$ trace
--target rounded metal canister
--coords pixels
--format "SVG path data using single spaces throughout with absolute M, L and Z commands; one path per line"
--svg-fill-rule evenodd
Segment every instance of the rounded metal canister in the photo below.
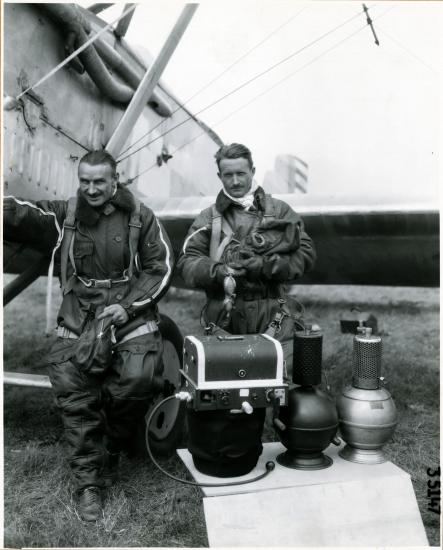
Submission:
M 387 461 L 381 449 L 393 435 L 397 422 L 397 414 L 394 402 L 389 392 L 380 385 L 382 346 L 381 338 L 372 334 L 371 327 L 359 327 L 360 334 L 354 336 L 353 358 L 352 385 L 347 385 L 337 400 L 337 407 L 339 418 L 339 428 L 342 438 L 348 444 L 338 452 L 342 458 L 354 462 L 368 464 L 377 464 Z
M 321 385 L 322 348 L 322 334 L 317 331 L 311 331 L 309 328 L 302 331 L 296 331 L 294 335 L 293 346 L 294 346 L 293 361 L 293 373 L 292 378 L 294 383 L 303 386 Z
M 316 458 L 322 456 L 320 452 L 327 448 L 337 432 L 338 424 L 338 417 L 336 408 L 332 399 L 319 389 L 311 386 L 292 388 L 288 395 L 288 406 L 281 408 L 279 417 L 285 426 L 284 430 L 276 428 L 283 445 L 288 449 L 290 456 L 308 459 L 307 464 L 313 463 L 317 467 Z M 323 463 L 323 458 L 320 463 L 321 468 Z
M 288 394 L 288 406 L 281 408 L 279 418 L 281 424 L 275 424 L 278 434 L 287 451 L 278 456 L 277 460 L 281 465 L 291 468 L 306 470 L 313 470 L 326 468 L 332 464 L 332 459 L 321 452 L 328 446 L 335 436 L 338 426 L 338 417 L 335 404 L 331 398 L 317 387 L 321 382 L 322 350 L 322 334 L 307 327 L 305 330 L 294 332 L 294 348 L 293 382 L 300 386 L 291 388 Z
M 342 457 L 354 462 L 365 463 L 381 463 L 386 460 L 382 452 L 382 448 L 392 436 L 397 423 L 397 413 L 395 404 L 389 392 L 384 387 L 376 390 L 367 390 L 347 385 L 337 400 L 337 407 L 339 419 L 339 428 L 342 438 L 348 445 L 339 453 Z

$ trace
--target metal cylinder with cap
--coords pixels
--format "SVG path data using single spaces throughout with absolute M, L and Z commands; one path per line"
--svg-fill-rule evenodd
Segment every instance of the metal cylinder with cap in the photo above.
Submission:
M 337 406 L 339 417 L 339 427 L 342 439 L 348 444 L 338 452 L 341 457 L 349 461 L 365 464 L 378 464 L 386 461 L 382 448 L 392 436 L 397 423 L 397 414 L 395 404 L 388 390 L 381 385 L 382 341 L 379 336 L 373 335 L 371 327 L 359 327 L 359 333 L 354 337 L 353 348 L 353 359 L 352 384 L 345 386 L 337 400 Z
M 294 335 L 294 364 L 292 378 L 295 385 L 288 393 L 288 407 L 281 407 L 278 421 L 274 421 L 275 428 L 281 440 L 287 451 L 277 456 L 277 461 L 282 465 L 290 468 L 306 470 L 315 470 L 329 467 L 333 460 L 322 452 L 333 441 L 338 427 L 338 418 L 335 404 L 329 396 L 317 387 L 321 382 L 322 352 L 322 333 L 318 331 L 313 331 L 311 326 L 307 325 L 304 331 L 297 331 Z
M 373 335 L 371 327 L 359 327 L 360 334 L 355 335 L 353 346 L 353 370 L 352 385 L 357 388 L 366 389 L 378 389 L 380 386 L 382 348 L 382 341 L 381 336 Z
M 322 346 L 323 334 L 318 331 L 313 331 L 311 325 L 307 325 L 305 330 L 295 332 L 293 342 L 293 349 L 294 365 L 297 367 L 293 369 L 292 379 L 294 384 L 303 385 L 321 385 Z

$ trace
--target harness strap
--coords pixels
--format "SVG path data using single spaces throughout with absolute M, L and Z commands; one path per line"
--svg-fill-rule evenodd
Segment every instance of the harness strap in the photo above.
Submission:
M 212 227 L 211 231 L 210 252 L 210 258 L 215 260 L 216 255 L 220 242 L 222 221 L 222 217 L 214 205 L 212 205 Z
M 129 223 L 129 240 L 130 258 L 130 262 L 129 266 L 126 271 L 128 278 L 131 279 L 133 274 L 134 263 L 137 269 L 138 250 L 138 246 L 141 228 L 142 227 L 141 220 L 141 203 L 138 199 L 134 198 L 135 205 L 134 209 L 131 214 L 131 217 Z
M 76 222 L 75 217 L 77 201 L 77 197 L 73 197 L 68 200 L 68 205 L 66 215 L 63 226 L 63 239 L 61 245 L 61 273 L 62 291 L 64 292 L 67 285 L 67 274 L 68 258 L 71 263 L 76 275 L 76 270 L 74 256 L 74 237 L 76 226 Z M 134 198 L 135 207 L 131 214 L 129 225 L 129 238 L 130 260 L 129 266 L 125 271 L 124 275 L 130 280 L 133 274 L 135 264 L 137 268 L 138 248 L 138 244 L 142 225 L 141 222 L 141 203 L 138 199 Z
M 212 206 L 212 229 L 210 245 L 210 258 L 216 261 L 220 260 L 226 247 L 229 243 L 233 234 L 233 231 L 226 219 L 217 209 L 215 203 Z M 275 218 L 275 207 L 273 203 L 270 199 L 272 195 L 266 195 L 265 207 L 263 216 L 268 221 L 269 221 Z M 225 236 L 221 242 L 220 241 L 222 231 Z
M 214 204 L 212 207 L 212 228 L 210 246 L 210 258 L 216 261 L 220 260 L 226 247 L 229 243 L 233 234 L 233 230 L 227 221 L 225 217 L 220 214 Z M 222 231 L 225 235 L 222 241 L 220 241 Z
M 270 199 L 272 198 L 272 195 L 266 193 L 265 198 L 265 206 L 264 217 L 268 219 L 268 220 L 274 218 L 275 218 L 275 207 L 273 203 Z
M 69 256 L 75 271 L 75 265 L 73 259 L 73 254 L 72 250 L 73 246 L 73 239 L 75 231 L 75 216 L 77 201 L 77 197 L 71 197 L 68 201 L 67 211 L 63 226 L 63 237 L 61 245 L 61 275 L 62 291 L 64 292 L 67 285 L 67 272 L 68 258 Z
M 74 271 L 74 275 L 76 275 L 76 269 L 74 255 L 74 247 L 75 233 L 74 231 L 73 235 L 70 240 L 69 253 L 69 261 L 70 261 Z

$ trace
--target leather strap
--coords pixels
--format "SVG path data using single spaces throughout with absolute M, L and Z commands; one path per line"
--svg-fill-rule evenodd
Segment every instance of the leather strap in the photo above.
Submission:
M 75 217 L 77 198 L 72 196 L 68 201 L 66 216 L 63 225 L 63 238 L 61 246 L 61 276 L 62 292 L 64 292 L 67 285 L 67 272 L 68 258 L 72 253 L 73 239 L 75 231 Z M 71 261 L 75 270 L 75 266 L 72 256 Z
M 210 246 L 210 258 L 217 262 L 220 260 L 226 247 L 229 243 L 233 234 L 233 230 L 225 218 L 221 213 L 220 215 L 214 203 L 212 206 L 212 226 Z M 220 243 L 220 240 L 222 231 L 225 236 Z
M 127 276 L 130 280 L 132 277 L 134 268 L 134 264 L 137 264 L 138 246 L 141 228 L 142 227 L 141 220 L 141 203 L 138 199 L 134 198 L 135 205 L 134 209 L 131 214 L 131 217 L 129 223 L 129 238 L 130 258 L 130 262 L 129 266 L 126 271 Z
M 124 336 L 116 342 L 119 344 L 136 337 L 155 332 L 158 330 L 158 324 L 154 321 L 147 321 L 146 323 L 133 330 Z
M 61 246 L 61 275 L 62 291 L 64 292 L 67 285 L 67 272 L 68 258 L 71 263 L 76 275 L 76 271 L 73 250 L 76 225 L 76 221 L 75 217 L 77 201 L 77 197 L 71 197 L 68 201 L 67 211 L 63 226 L 63 238 Z M 138 250 L 138 246 L 141 228 L 141 203 L 138 199 L 134 198 L 135 207 L 131 214 L 129 225 L 129 235 L 130 263 L 124 274 L 130 281 L 134 270 L 134 264 L 137 265 Z

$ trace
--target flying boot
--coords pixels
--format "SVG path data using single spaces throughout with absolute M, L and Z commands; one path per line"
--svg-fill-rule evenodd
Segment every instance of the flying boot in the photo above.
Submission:
M 101 492 L 100 487 L 94 486 L 89 486 L 82 489 L 79 493 L 77 507 L 78 512 L 82 520 L 90 522 L 97 521 L 103 517 L 103 512 Z
M 113 453 L 113 452 L 106 451 L 106 459 L 102 474 L 103 483 L 106 488 L 112 487 L 118 480 L 119 476 L 119 469 L 120 453 L 118 452 Z

